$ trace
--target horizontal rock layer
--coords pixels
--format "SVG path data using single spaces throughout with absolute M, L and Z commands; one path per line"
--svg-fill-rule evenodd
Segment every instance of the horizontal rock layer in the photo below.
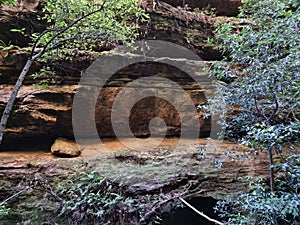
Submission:
M 56 137 L 73 137 L 72 116 L 73 97 L 77 91 L 86 95 L 82 100 L 88 102 L 93 96 L 97 101 L 94 109 L 82 108 L 82 115 L 76 123 L 85 133 L 85 137 L 92 137 L 93 133 L 87 133 L 92 122 L 96 125 L 99 137 L 113 137 L 117 134 L 113 131 L 118 130 L 117 136 L 129 136 L 123 128 L 128 124 L 133 135 L 138 136 L 160 135 L 177 136 L 184 132 L 186 128 L 193 130 L 200 130 L 200 136 L 208 136 L 211 129 L 211 120 L 202 118 L 202 112 L 194 113 L 188 109 L 189 105 L 195 108 L 199 103 L 207 102 L 206 95 L 212 92 L 209 82 L 204 80 L 200 84 L 180 69 L 187 65 L 197 72 L 194 76 L 200 78 L 207 76 L 201 71 L 206 64 L 200 61 L 169 59 L 170 64 L 177 64 L 178 68 L 168 64 L 159 63 L 160 59 L 155 62 L 147 62 L 134 64 L 123 68 L 115 74 L 111 75 L 102 88 L 97 86 L 98 79 L 92 79 L 78 85 L 80 77 L 73 77 L 74 85 L 62 85 L 50 86 L 45 89 L 35 89 L 30 85 L 26 85 L 21 88 L 4 136 L 4 142 L 18 138 L 48 138 L 52 139 Z M 13 85 L 1 85 L 0 106 L 0 113 L 2 113 L 11 93 Z M 103 61 L 108 69 L 114 62 L 109 57 Z M 153 125 L 155 129 L 151 131 L 151 120 L 156 117 L 161 118 L 164 122 L 155 120 Z M 113 105 L 118 97 L 118 110 L 114 111 Z M 139 78 L 151 78 L 144 83 L 139 83 Z M 133 97 L 137 97 L 136 102 L 132 102 Z M 112 124 L 112 114 L 114 126 Z M 185 128 L 181 126 L 185 123 Z M 160 95 L 156 95 L 159 91 Z M 137 96 L 145 96 L 141 98 Z
M 142 216 L 150 212 L 154 203 L 159 203 L 167 199 L 166 204 L 162 204 L 155 212 L 159 213 L 171 206 L 167 203 L 178 200 L 179 196 L 185 197 L 190 196 L 210 196 L 216 199 L 221 199 L 231 194 L 247 190 L 248 185 L 245 176 L 267 176 L 269 167 L 267 154 L 261 154 L 254 159 L 251 157 L 241 160 L 224 159 L 222 168 L 215 168 L 212 159 L 223 159 L 225 150 L 231 150 L 231 156 L 237 157 L 244 152 L 236 146 L 227 143 L 217 150 L 205 150 L 207 157 L 199 158 L 193 142 L 186 143 L 180 148 L 174 149 L 174 145 L 162 146 L 154 149 L 147 146 L 146 142 L 142 142 L 141 149 L 134 151 L 119 148 L 115 141 L 107 141 L 103 145 L 112 145 L 110 151 L 103 152 L 91 144 L 84 149 L 80 157 L 69 159 L 56 158 L 48 152 L 2 152 L 0 159 L 0 201 L 19 191 L 27 184 L 36 184 L 37 188 L 23 193 L 15 198 L 12 213 L 19 217 L 10 217 L 1 221 L 3 225 L 17 224 L 17 222 L 28 220 L 27 213 L 32 214 L 32 208 L 27 207 L 46 196 L 42 188 L 38 189 L 39 182 L 48 184 L 55 190 L 66 185 L 75 185 L 78 178 L 87 173 L 96 172 L 110 180 L 127 196 L 133 198 L 142 209 Z M 46 221 L 40 221 L 34 216 L 35 221 L 41 224 L 50 222 L 48 216 Z M 171 143 L 169 139 L 169 144 L 176 144 L 177 140 L 173 138 Z M 134 220 L 126 223 L 135 225 Z M 57 217 L 53 216 L 52 221 L 56 222 Z M 38 213 L 43 214 L 48 207 Z M 27 202 L 24 208 L 24 198 Z
M 82 72 L 95 60 L 83 52 L 75 53 L 73 61 L 52 62 L 52 67 L 58 75 L 44 77 L 57 84 L 46 90 L 35 90 L 29 85 L 40 82 L 42 78 L 34 80 L 31 76 L 27 76 L 24 82 L 25 86 L 21 90 L 5 134 L 7 140 L 21 137 L 26 138 L 38 137 L 53 138 L 60 136 L 67 137 L 73 137 L 71 110 L 73 98 Z M 218 59 L 222 56 L 204 41 L 208 38 L 213 36 L 213 28 L 217 22 L 227 22 L 228 18 L 210 17 L 201 12 L 190 12 L 172 6 L 162 1 L 141 1 L 141 5 L 150 14 L 151 20 L 145 24 L 141 24 L 142 39 L 162 40 L 178 44 L 191 50 L 205 60 Z M 96 122 L 98 132 L 101 137 L 114 136 L 111 121 L 111 109 L 118 94 L 122 88 L 141 76 L 151 76 L 157 74 L 163 75 L 162 77 L 169 79 L 180 85 L 193 100 L 194 105 L 206 101 L 206 90 L 194 83 L 179 70 L 163 65 L 159 67 L 147 64 L 140 64 L 127 67 L 116 73 L 113 78 L 108 81 L 98 98 L 95 115 L 90 115 Z M 161 117 L 167 125 L 166 135 L 178 135 L 181 131 L 180 116 L 171 104 L 175 101 L 183 105 L 187 102 L 179 96 L 178 92 L 171 93 L 174 88 L 161 86 L 165 91 L 166 95 L 170 97 L 168 102 L 156 97 L 143 100 L 133 106 L 133 110 L 130 114 L 130 128 L 134 135 L 141 136 L 150 136 L 149 124 L 154 117 Z M 0 112 L 2 112 L 11 90 L 28 57 L 29 53 L 16 47 L 8 51 L 1 51 L 0 70 L 0 85 L 2 83 L 0 99 Z M 22 15 L 32 27 L 30 32 L 43 30 L 47 24 L 37 23 L 36 16 L 31 17 L 34 9 L 28 10 L 24 9 L 4 8 L 0 20 L 6 30 L 23 26 L 23 24 L 16 24 L 16 17 Z M 201 118 L 199 121 L 201 129 L 201 135 L 208 135 L 211 127 L 210 119 L 205 120 Z M 29 75 L 40 70 L 43 65 L 35 62 L 30 70 Z M 162 121 L 154 120 L 155 124 L 161 124 L 161 129 L 157 129 L 157 136 L 165 132 Z M 147 93 L 151 88 L 143 86 L 139 87 L 142 93 Z M 25 39 L 14 44 L 25 46 L 29 43 Z M 123 128 L 123 121 L 119 118 L 116 122 L 118 127 Z M 82 127 L 88 127 L 88 123 L 83 122 Z M 10 38 L 0 36 L 6 42 Z M 192 114 L 187 114 L 187 118 L 193 118 Z M 228 20 L 237 23 L 233 17 Z M 128 102 L 122 102 L 125 109 Z M 120 116 L 126 112 L 120 109 Z M 195 123 L 190 122 L 191 127 L 195 126 Z M 11 40 L 18 40 L 17 37 Z

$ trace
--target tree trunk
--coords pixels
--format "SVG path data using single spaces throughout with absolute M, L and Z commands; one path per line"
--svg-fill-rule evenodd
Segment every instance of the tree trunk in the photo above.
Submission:
M 5 130 L 7 122 L 11 113 L 14 103 L 20 88 L 22 85 L 23 81 L 29 70 L 34 60 L 33 58 L 30 58 L 26 63 L 16 83 L 14 87 L 11 95 L 4 110 L 1 120 L 0 125 L 0 144 L 2 143 L 4 130 Z
M 272 149 L 272 145 L 271 145 L 268 150 L 269 155 L 270 169 L 270 188 L 273 193 L 274 190 L 274 178 L 273 163 L 273 156 Z

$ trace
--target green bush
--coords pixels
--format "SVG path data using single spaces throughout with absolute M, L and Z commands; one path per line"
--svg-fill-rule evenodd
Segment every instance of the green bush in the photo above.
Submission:
M 227 221 L 225 224 L 232 225 L 254 225 L 258 224 L 269 225 L 295 225 L 300 223 L 300 206 L 299 193 L 296 192 L 299 187 L 299 178 L 300 164 L 297 167 L 298 173 L 293 172 L 288 175 L 290 175 L 288 180 L 284 180 L 278 181 L 278 186 L 286 186 L 279 191 L 270 192 L 266 187 L 266 184 L 262 182 L 262 180 L 254 182 L 250 182 L 250 188 L 253 190 L 248 193 L 242 193 L 236 196 L 229 197 L 224 201 L 219 201 L 215 209 L 219 214 L 220 217 Z M 287 185 L 291 183 L 297 183 L 298 181 L 297 188 L 295 186 L 291 188 Z M 300 156 L 298 157 L 298 163 L 300 163 Z
M 0 219 L 3 215 L 4 216 L 8 215 L 10 209 L 5 205 L 7 204 L 3 204 L 1 205 L 0 206 Z
M 75 183 L 68 187 L 64 187 L 58 194 L 59 198 L 63 199 L 62 207 L 60 210 L 60 215 L 66 216 L 69 220 L 70 224 L 121 224 L 122 221 L 126 221 L 127 218 L 123 218 L 127 215 L 130 215 L 130 209 L 132 204 L 134 203 L 132 199 L 123 196 L 121 190 L 118 190 L 118 185 L 114 184 L 105 178 L 94 172 L 91 173 L 80 175 L 79 180 Z
M 46 2 L 43 7 L 44 16 L 40 19 L 48 22 L 49 26 L 42 34 L 32 34 L 33 43 L 40 47 L 48 46 L 48 51 L 38 60 L 46 62 L 56 59 L 72 60 L 75 54 L 85 54 L 90 51 L 95 47 L 100 48 L 107 45 L 115 46 L 128 43 L 135 41 L 138 35 L 137 29 L 138 25 L 137 21 L 149 18 L 138 5 L 138 0 L 130 0 L 120 1 L 116 0 L 104 1 L 78 0 L 52 0 Z M 74 22 L 79 20 L 79 22 Z M 52 51 L 54 49 L 57 51 Z
M 239 26 L 230 23 L 220 26 L 216 30 L 215 45 L 227 56 L 220 62 L 213 62 L 210 73 L 219 79 L 223 85 L 220 89 L 231 112 L 228 119 L 226 138 L 240 140 L 242 144 L 250 147 L 250 151 L 257 154 L 261 151 L 267 151 L 269 155 L 270 167 L 270 185 L 260 184 L 253 187 L 251 193 L 243 193 L 219 203 L 218 208 L 223 218 L 228 220 L 226 224 L 280 224 L 299 224 L 296 218 L 300 218 L 300 198 L 299 194 L 300 180 L 299 176 L 300 162 L 299 154 L 300 122 L 300 42 L 299 34 L 300 24 L 300 2 L 296 0 L 268 0 L 264 1 L 254 0 L 244 0 L 239 17 L 241 21 Z M 274 159 L 274 153 L 281 156 Z
M 218 49 L 223 51 L 227 55 L 222 62 L 218 62 L 214 63 L 211 71 L 213 75 L 227 83 L 222 89 L 228 104 L 240 110 L 239 114 L 231 117 L 230 123 L 228 125 L 228 137 L 235 137 L 236 134 L 245 135 L 251 127 L 258 123 L 267 123 L 268 125 L 298 123 L 300 112 L 300 55 L 299 20 L 300 14 L 299 5 L 299 1 L 293 0 L 283 0 L 268 1 L 246 0 L 241 11 L 240 18 L 247 19 L 247 23 L 241 27 L 237 28 L 232 24 L 223 25 L 218 27 L 216 31 L 216 42 Z

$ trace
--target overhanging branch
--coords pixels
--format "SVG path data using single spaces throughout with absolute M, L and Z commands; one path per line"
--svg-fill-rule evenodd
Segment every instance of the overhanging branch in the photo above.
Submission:
M 209 217 L 195 208 L 186 201 L 181 197 L 178 198 L 187 206 L 198 214 L 203 217 L 209 221 L 219 225 L 224 225 L 223 223 Z

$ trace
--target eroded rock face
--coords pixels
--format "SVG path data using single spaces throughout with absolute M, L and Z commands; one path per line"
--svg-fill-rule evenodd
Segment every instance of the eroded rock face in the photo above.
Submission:
M 7 128 L 4 142 L 18 138 L 43 138 L 50 139 L 49 143 L 58 137 L 73 138 L 72 119 L 72 102 L 80 77 L 80 73 L 90 65 L 94 59 L 87 57 L 84 53 L 82 58 L 75 54 L 73 62 L 60 62 L 53 65 L 57 72 L 57 76 L 45 77 L 55 81 L 57 85 L 44 90 L 35 90 L 30 86 L 40 80 L 34 80 L 28 75 L 26 79 L 19 95 Z M 190 12 L 175 8 L 165 2 L 143 0 L 140 5 L 150 14 L 151 20 L 148 24 L 141 24 L 142 38 L 169 41 L 188 48 L 204 59 L 208 60 L 221 58 L 221 54 L 213 50 L 205 41 L 209 37 L 214 36 L 212 31 L 217 21 L 221 22 L 223 19 L 210 17 L 202 13 Z M 111 137 L 115 135 L 111 122 L 111 108 L 118 94 L 123 87 L 141 76 L 150 76 L 161 73 L 167 79 L 172 79 L 179 84 L 192 99 L 195 105 L 206 100 L 203 90 L 188 79 L 178 70 L 162 65 L 160 67 L 140 64 L 125 68 L 118 72 L 113 80 L 109 81 L 99 96 L 94 117 L 100 137 Z M 179 116 L 172 106 L 172 101 L 178 101 L 185 105 L 185 100 L 179 98 L 177 94 L 169 94 L 173 88 L 164 87 L 168 96 L 172 97 L 168 103 L 159 98 L 151 98 L 141 101 L 134 105 L 129 117 L 130 128 L 135 136 L 146 136 L 150 135 L 149 123 L 153 117 L 159 117 L 164 120 L 168 128 L 166 134 L 170 136 L 176 136 L 181 132 Z M 28 52 L 16 48 L 8 52 L 1 52 L 0 75 L 1 92 L 0 97 L 0 113 L 2 113 L 9 96 L 11 89 L 28 57 Z M 16 11 L 10 10 L 4 11 L 0 21 L 6 29 L 14 28 Z M 211 123 L 209 119 L 199 118 L 201 129 L 200 135 L 205 136 L 210 132 Z M 43 66 L 36 62 L 30 70 L 30 74 L 37 71 Z M 42 25 L 32 21 L 34 29 L 44 29 Z M 124 120 L 119 120 L 116 125 L 123 127 Z M 34 12 L 25 9 L 19 12 L 25 14 Z M 140 87 L 140 92 L 147 92 L 148 87 Z M 157 134 L 164 133 L 164 130 L 156 130 Z M 84 122 L 83 127 L 89 125 Z M 23 40 L 24 44 L 27 45 L 27 41 Z
M 14 110 L 9 120 L 7 128 L 5 132 L 6 140 L 4 140 L 4 145 L 10 138 L 13 144 L 20 144 L 21 146 L 22 141 L 15 142 L 16 139 L 29 138 L 44 138 L 55 137 L 54 134 L 64 133 L 66 137 L 70 136 L 69 132 L 72 128 L 66 119 L 61 125 L 56 125 L 58 118 L 63 117 L 71 111 L 72 99 L 76 86 L 53 87 L 43 90 L 39 90 L 35 89 L 31 86 L 23 86 L 20 91 L 16 102 L 14 106 Z M 1 115 L 11 93 L 13 86 L 1 85 L 0 109 Z M 61 130 L 65 128 L 65 131 Z
M 152 39 L 169 41 L 186 47 L 196 53 L 202 58 L 208 60 L 215 60 L 221 58 L 221 54 L 205 42 L 208 37 L 213 37 L 213 28 L 215 24 L 224 22 L 224 18 L 218 18 L 207 16 L 202 12 L 198 13 L 194 13 L 184 10 L 180 10 L 162 1 L 152 1 L 144 0 L 139 3 L 148 12 L 151 18 L 149 22 L 140 24 L 140 39 Z M 30 41 L 28 37 L 33 33 L 39 33 L 47 28 L 47 23 L 43 21 L 37 20 L 37 16 L 42 16 L 42 12 L 38 10 L 33 11 L 29 9 L 17 7 L 2 7 L 0 11 L 0 23 L 1 29 L 0 40 L 4 41 L 7 45 L 13 44 L 22 47 L 27 47 Z M 114 46 L 107 46 L 93 49 L 98 52 L 111 50 Z M 20 29 L 22 28 L 26 28 L 25 32 L 28 36 L 24 36 L 17 32 L 11 32 L 11 29 Z M 0 60 L 2 56 L 2 54 L 0 50 Z M 19 59 L 18 64 L 21 64 Z M 7 53 L 4 51 L 3 55 Z
M 163 96 L 157 97 L 150 95 L 149 98 L 144 98 L 137 101 L 132 107 L 129 116 L 124 115 L 130 104 L 129 99 L 119 102 L 120 114 L 114 122 L 120 131 L 128 122 L 132 133 L 136 136 L 150 136 L 149 123 L 154 117 L 158 117 L 162 119 L 167 127 L 167 131 L 163 125 L 160 129 L 152 130 L 152 135 L 161 135 L 166 132 L 166 136 L 178 136 L 182 133 L 181 126 L 182 119 L 178 113 L 174 103 L 180 106 L 186 105 L 188 99 L 182 98 L 182 92 L 186 93 L 187 98 L 192 99 L 192 104 L 196 105 L 202 102 L 206 102 L 206 91 L 204 86 L 201 87 L 186 74 L 180 70 L 180 63 L 173 59 L 168 59 L 178 64 L 178 69 L 167 64 L 147 63 L 140 63 L 128 66 L 122 69 L 112 76 L 106 83 L 100 92 L 87 92 L 88 99 L 93 95 L 97 100 L 94 115 L 90 115 L 90 121 L 78 121 L 82 130 L 88 129 L 90 123 L 96 123 L 99 137 L 114 137 L 115 135 L 111 120 L 112 110 L 113 105 L 122 90 L 123 95 L 141 96 L 146 95 L 150 92 L 154 93 L 156 89 L 162 90 Z M 6 130 L 4 138 L 4 142 L 20 138 L 48 138 L 50 141 L 57 137 L 73 138 L 72 115 L 72 107 L 74 95 L 80 86 L 76 85 L 50 86 L 46 89 L 35 89 L 30 85 L 26 85 L 21 88 Z M 188 125 L 192 129 L 198 129 L 200 123 L 200 136 L 208 136 L 211 128 L 211 120 L 202 118 L 202 112 L 198 112 L 199 122 L 195 123 L 189 119 L 195 117 L 193 112 L 184 115 Z M 126 87 L 139 78 L 156 76 L 171 80 L 178 88 L 160 81 L 152 84 L 144 84 L 138 87 Z M 0 113 L 2 113 L 11 93 L 12 85 L 1 85 L 0 108 Z M 197 76 L 201 77 L 205 75 L 201 70 L 205 64 L 203 61 L 195 61 L 189 60 L 188 64 L 200 70 Z M 77 78 L 73 83 L 79 83 L 79 76 Z M 94 113 L 83 108 L 83 113 L 88 112 Z M 108 60 L 107 66 L 109 69 L 109 63 L 115 63 Z M 92 82 L 88 85 L 92 86 L 96 84 Z M 91 137 L 89 133 L 85 133 L 87 137 Z M 125 138 L 128 135 L 124 133 Z
M 222 56 L 221 52 L 216 51 L 213 46 L 207 43 L 207 38 L 213 38 L 216 25 L 230 22 L 237 28 L 246 23 L 250 23 L 250 21 L 241 21 L 234 17 L 214 16 L 210 16 L 203 12 L 203 10 L 196 11 L 183 9 L 182 7 L 177 7 L 184 2 L 194 4 L 194 8 L 202 8 L 212 4 L 212 2 L 215 2 L 214 6 L 219 10 L 228 10 L 227 15 L 236 15 L 238 11 L 237 9 L 241 4 L 241 0 L 209 1 L 187 1 L 169 0 L 165 1 L 153 0 L 143 0 L 139 3 L 150 16 L 150 21 L 145 24 L 141 24 L 141 39 L 151 39 L 168 41 L 185 47 L 193 51 L 204 60 L 220 60 Z

